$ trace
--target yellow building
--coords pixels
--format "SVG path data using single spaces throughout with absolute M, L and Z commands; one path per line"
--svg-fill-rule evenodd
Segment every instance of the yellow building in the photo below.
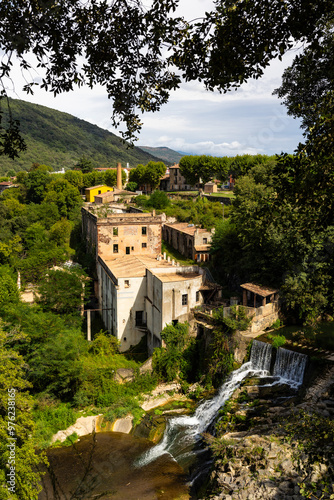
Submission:
M 95 201 L 95 196 L 99 195 L 104 193 L 113 191 L 113 188 L 105 185 L 96 185 L 98 186 L 93 186 L 89 188 L 86 188 L 85 191 L 86 201 L 92 203 Z

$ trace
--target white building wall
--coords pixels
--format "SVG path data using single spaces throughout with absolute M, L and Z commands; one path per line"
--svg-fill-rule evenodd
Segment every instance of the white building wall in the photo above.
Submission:
M 173 321 L 177 320 L 180 322 L 184 322 L 188 320 L 190 310 L 196 306 L 198 306 L 204 302 L 201 294 L 199 291 L 202 284 L 202 276 L 198 276 L 198 277 L 187 280 L 171 282 L 164 282 L 162 291 L 163 297 L 163 307 L 162 328 Z M 182 304 L 182 296 L 187 296 L 187 304 Z M 196 299 L 196 292 L 198 292 L 198 302 Z
M 99 290 L 99 302 L 102 309 L 102 315 L 104 323 L 109 332 L 114 334 L 121 343 L 120 350 L 124 351 L 137 344 L 148 330 L 149 336 L 148 340 L 150 350 L 157 346 L 161 340 L 160 333 L 164 327 L 174 321 L 184 322 L 188 320 L 191 309 L 203 303 L 203 299 L 200 290 L 204 278 L 201 274 L 196 276 L 190 275 L 188 279 L 180 279 L 179 274 L 187 271 L 191 273 L 195 271 L 196 266 L 189 268 L 176 268 L 164 269 L 170 277 L 166 281 L 158 276 L 160 269 L 146 270 L 146 276 L 115 279 L 110 270 L 106 270 L 98 261 L 97 271 L 100 285 Z M 136 325 L 136 311 L 143 318 L 143 325 Z M 182 303 L 182 296 L 186 298 L 186 303 Z
M 143 311 L 143 318 L 145 321 L 145 303 L 146 281 L 145 277 L 140 277 L 132 278 L 130 277 L 125 279 L 118 279 L 119 284 L 117 292 L 117 329 L 116 336 L 121 342 L 121 351 L 129 349 L 131 345 L 136 345 L 140 340 L 144 333 L 143 327 L 141 328 L 136 327 L 136 311 Z M 129 282 L 129 286 L 126 282 Z
M 136 327 L 136 311 L 143 311 L 145 320 L 145 309 L 146 277 L 139 277 L 123 279 L 112 279 L 101 264 L 98 261 L 97 268 L 99 283 L 99 305 L 102 310 L 102 318 L 105 326 L 109 332 L 116 336 L 121 343 L 120 350 L 124 351 L 137 344 L 145 333 L 142 328 Z
M 104 324 L 109 333 L 111 333 L 117 336 L 114 332 L 117 332 L 117 290 L 113 281 L 99 262 L 97 265 L 97 270 L 99 286 L 99 306 L 101 310 L 102 308 L 101 314 Z
M 149 350 L 152 350 L 161 340 L 160 334 L 162 329 L 162 308 L 163 304 L 162 297 L 162 282 L 149 270 L 147 270 L 146 277 L 147 287 L 145 304 L 147 316 L 147 328 L 149 333 L 149 337 L 148 341 L 149 345 Z

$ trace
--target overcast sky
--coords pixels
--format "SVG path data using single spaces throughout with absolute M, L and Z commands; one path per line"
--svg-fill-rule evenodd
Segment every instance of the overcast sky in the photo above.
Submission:
M 223 155 L 232 156 L 245 153 L 258 154 L 292 153 L 303 139 L 299 121 L 288 116 L 285 108 L 277 97 L 272 95 L 273 90 L 279 86 L 284 69 L 290 65 L 296 52 L 292 51 L 284 56 L 283 61 L 274 60 L 261 80 L 251 80 L 236 91 L 232 91 L 226 94 L 207 92 L 200 83 L 193 82 L 184 84 L 172 94 L 169 103 L 163 106 L 160 112 L 142 115 L 143 127 L 136 146 L 166 146 L 177 151 L 196 154 Z M 15 77 L 15 92 L 9 92 L 12 97 L 47 106 L 51 108 L 66 112 L 120 135 L 111 125 L 111 102 L 107 97 L 103 88 L 97 87 L 93 90 L 83 88 L 54 98 L 52 94 L 41 90 L 35 91 L 34 96 L 27 96 L 20 88 L 18 72 Z M 181 0 L 181 12 L 189 19 L 199 16 L 212 5 L 211 0 Z M 38 75 L 34 73 L 34 77 L 38 82 Z

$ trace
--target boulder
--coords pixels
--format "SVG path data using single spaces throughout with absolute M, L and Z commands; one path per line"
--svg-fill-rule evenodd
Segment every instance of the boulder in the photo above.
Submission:
M 121 384 L 123 383 L 132 381 L 134 378 L 134 370 L 132 369 L 119 368 L 116 372 L 114 377 L 115 381 Z

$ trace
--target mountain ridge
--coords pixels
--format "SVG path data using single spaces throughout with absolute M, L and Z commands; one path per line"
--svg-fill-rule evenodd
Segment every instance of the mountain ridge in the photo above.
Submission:
M 158 147 L 140 146 L 139 146 L 142 150 L 159 157 L 171 166 L 174 163 L 179 163 L 180 159 L 185 155 L 183 154 L 182 154 L 165 146 Z
M 9 99 L 13 119 L 19 119 L 21 134 L 27 145 L 27 150 L 21 153 L 19 157 L 13 160 L 4 156 L 0 156 L 0 175 L 4 175 L 10 170 L 17 172 L 21 170 L 29 170 L 33 163 L 45 164 L 56 170 L 73 168 L 83 156 L 91 160 L 95 167 L 116 167 L 117 162 L 121 162 L 124 168 L 128 162 L 130 167 L 135 167 L 139 164 L 146 164 L 150 161 L 164 161 L 159 157 L 155 156 L 135 146 L 131 147 L 114 134 L 84 120 L 78 118 L 68 113 L 58 111 L 48 107 L 16 99 Z M 8 118 L 8 111 L 3 108 L 3 124 Z

